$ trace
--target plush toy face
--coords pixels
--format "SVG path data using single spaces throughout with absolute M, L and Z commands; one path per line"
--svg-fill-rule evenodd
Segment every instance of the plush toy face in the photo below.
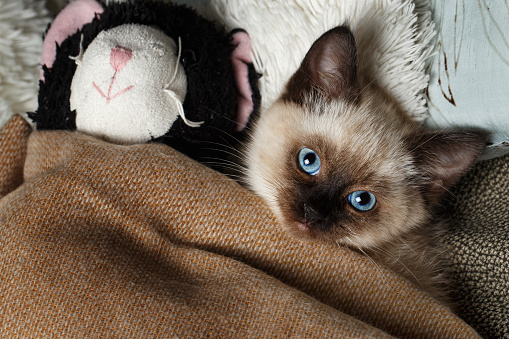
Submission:
M 260 103 L 260 96 L 256 85 L 258 77 L 251 62 L 251 47 L 249 37 L 245 31 L 237 30 L 227 33 L 186 5 L 175 4 L 169 1 L 149 0 L 109 1 L 105 0 L 73 0 L 62 10 L 48 29 L 43 45 L 41 78 L 38 98 L 39 106 L 36 112 L 28 113 L 39 129 L 59 129 L 83 132 L 115 143 L 130 144 L 151 141 L 164 143 L 197 160 L 210 158 L 210 145 L 221 145 L 231 143 L 244 136 L 241 132 Z
M 186 93 L 187 82 L 184 70 L 178 61 L 178 47 L 172 39 L 159 30 L 144 25 L 126 24 L 101 32 L 93 41 L 82 55 L 76 57 L 77 68 L 71 86 L 70 104 L 72 110 L 76 110 L 76 126 L 79 131 L 119 143 L 131 143 L 144 142 L 161 136 L 167 132 L 179 115 Z

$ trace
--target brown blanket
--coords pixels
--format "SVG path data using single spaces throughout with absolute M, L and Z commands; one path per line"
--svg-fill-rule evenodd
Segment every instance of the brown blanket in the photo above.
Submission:
M 78 133 L 66 132 L 30 132 L 29 126 L 19 117 L 14 117 L 0 133 L 0 296 L 0 319 L 2 334 L 8 337 L 192 337 L 281 338 L 384 337 L 389 335 L 413 338 L 476 338 L 476 332 L 449 311 L 390 271 L 375 266 L 366 258 L 345 248 L 298 241 L 286 236 L 264 204 L 256 197 L 231 180 L 193 161 L 164 145 L 151 144 L 128 146 L 112 145 Z

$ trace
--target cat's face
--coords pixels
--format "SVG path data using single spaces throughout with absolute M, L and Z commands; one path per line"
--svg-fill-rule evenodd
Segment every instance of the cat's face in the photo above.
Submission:
M 263 114 L 257 124 L 249 150 L 247 168 L 250 187 L 268 202 L 270 206 L 290 231 L 304 236 L 326 238 L 345 244 L 369 246 L 398 235 L 413 225 L 420 225 L 429 215 L 415 177 L 419 175 L 414 165 L 414 160 L 404 141 L 410 131 L 403 124 L 391 123 L 387 114 L 373 102 L 363 102 L 352 104 L 346 101 L 319 102 L 303 105 L 280 101 Z
M 311 48 L 297 73 L 291 78 L 281 98 L 270 108 L 262 113 L 255 127 L 247 152 L 246 162 L 247 172 L 246 178 L 251 189 L 266 201 L 288 231 L 301 236 L 323 239 L 360 248 L 375 246 L 423 224 L 429 217 L 431 205 L 435 203 L 445 187 L 450 186 L 473 162 L 485 143 L 482 134 L 459 132 L 450 134 L 425 132 L 417 123 L 412 122 L 373 84 L 360 89 L 357 82 L 355 46 L 350 32 L 342 27 L 324 34 Z

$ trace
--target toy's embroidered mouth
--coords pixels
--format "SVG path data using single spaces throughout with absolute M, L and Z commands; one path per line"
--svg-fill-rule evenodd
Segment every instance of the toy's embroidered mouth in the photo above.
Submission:
M 103 92 L 95 82 L 93 82 L 93 85 L 103 98 L 106 98 L 106 103 L 109 104 L 111 100 L 128 91 L 132 89 L 134 85 L 129 86 L 125 88 L 113 95 L 112 96 L 112 91 L 113 85 L 116 80 L 117 73 L 130 61 L 133 55 L 133 50 L 119 46 L 116 46 L 112 48 L 110 55 L 110 63 L 115 72 L 109 87 L 107 95 Z

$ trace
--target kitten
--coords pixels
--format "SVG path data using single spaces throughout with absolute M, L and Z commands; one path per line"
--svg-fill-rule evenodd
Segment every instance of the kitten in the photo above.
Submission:
M 419 287 L 443 302 L 447 301 L 442 274 L 445 268 L 444 255 L 436 233 L 445 226 L 431 222 L 433 211 L 448 188 L 473 164 L 485 145 L 486 137 L 484 133 L 463 131 L 429 131 L 410 119 L 371 79 L 357 75 L 357 58 L 354 37 L 347 27 L 336 27 L 323 35 L 313 44 L 296 73 L 291 77 L 279 99 L 256 120 L 246 151 L 246 168 L 245 179 L 250 189 L 265 200 L 287 230 L 293 234 L 307 239 L 332 242 L 350 247 L 369 256 L 373 260 L 398 272 Z

